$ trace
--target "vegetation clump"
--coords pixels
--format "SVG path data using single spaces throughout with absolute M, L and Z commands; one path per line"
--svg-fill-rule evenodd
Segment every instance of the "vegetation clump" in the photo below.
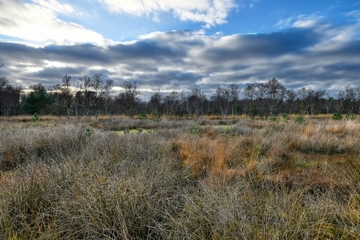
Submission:
M 284 113 L 282 115 L 282 119 L 283 121 L 287 121 L 290 120 L 290 116 L 288 114 Z
M 349 120 L 355 120 L 356 118 L 356 114 L 349 113 L 347 114 L 346 115 L 346 119 Z
M 138 117 L 140 119 L 147 119 L 147 113 L 145 109 L 142 109 L 139 114 Z
M 90 135 L 94 134 L 94 129 L 90 127 L 87 127 L 86 130 L 86 135 L 88 136 L 92 136 Z
M 159 112 L 158 111 L 154 111 L 152 115 L 153 115 L 153 119 L 151 119 L 155 122 L 160 122 L 161 121 L 161 117 Z
M 272 122 L 278 122 L 278 118 L 276 116 L 272 115 L 269 117 L 269 120 Z
M 40 116 L 35 112 L 33 116 L 30 121 L 33 122 L 41 121 L 40 120 Z
M 337 120 L 341 120 L 342 118 L 342 114 L 339 112 L 337 111 L 333 113 L 332 118 L 332 119 Z
M 305 122 L 305 118 L 301 115 L 300 115 L 296 117 L 295 120 L 296 123 L 301 123 Z
M 195 134 L 199 134 L 200 130 L 200 129 L 197 125 L 193 124 L 191 124 L 189 128 L 189 133 L 195 135 Z

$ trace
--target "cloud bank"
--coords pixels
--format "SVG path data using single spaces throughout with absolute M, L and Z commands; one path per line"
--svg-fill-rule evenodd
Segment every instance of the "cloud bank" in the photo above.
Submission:
M 140 89 L 189 91 L 195 88 L 200 88 L 208 93 L 212 93 L 217 87 L 235 83 L 241 85 L 252 82 L 266 81 L 271 78 L 276 77 L 288 88 L 306 87 L 339 90 L 348 85 L 359 86 L 360 67 L 360 40 L 356 36 L 360 29 L 360 24 L 356 23 L 349 25 L 336 25 L 326 22 L 316 21 L 311 24 L 303 24 L 299 21 L 293 23 L 291 27 L 282 29 L 276 32 L 260 34 L 247 34 L 225 35 L 217 34 L 210 36 L 205 35 L 203 31 L 184 31 L 154 32 L 142 36 L 136 41 L 104 45 L 86 44 L 64 45 L 50 45 L 38 48 L 18 43 L 0 42 L 0 56 L 5 64 L 0 73 L 19 85 L 26 86 L 37 83 L 50 84 L 60 83 L 63 75 L 70 74 L 75 80 L 82 76 L 100 73 L 106 78 L 113 79 L 117 86 L 123 81 L 137 81 Z

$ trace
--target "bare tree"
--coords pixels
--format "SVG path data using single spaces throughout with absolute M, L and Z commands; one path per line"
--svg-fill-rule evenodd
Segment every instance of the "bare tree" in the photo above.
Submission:
M 274 78 L 270 80 L 265 84 L 265 88 L 266 98 L 267 98 L 269 102 L 268 107 L 269 105 L 269 109 L 270 115 L 275 115 L 279 113 L 279 106 L 284 98 L 286 89 L 285 88 L 276 78 Z
M 255 103 L 255 101 L 258 96 L 259 84 L 257 83 L 248 83 L 245 88 L 244 90 L 244 94 L 245 98 L 249 103 L 246 108 L 246 110 L 247 114 L 253 118 L 258 114 L 258 109 Z
M 307 93 L 308 95 L 307 91 L 309 91 L 304 87 L 302 88 L 297 90 L 297 97 L 300 103 L 299 109 L 300 107 L 300 114 L 306 114 L 308 113 L 307 98 Z
M 229 87 L 230 98 L 230 102 L 231 112 L 233 116 L 236 115 L 238 115 L 238 107 L 237 103 L 239 98 L 240 88 L 237 84 L 231 84 Z
M 5 77 L 0 77 L 0 115 L 9 116 L 13 114 L 17 114 L 20 110 L 20 96 L 22 89 L 19 87 L 14 87 L 10 85 L 9 80 Z M 2 67 L 5 65 L 2 63 L 0 63 L 0 67 Z
M 102 89 L 101 96 L 104 106 L 104 111 L 106 115 L 107 113 L 108 115 L 110 106 L 112 99 L 111 94 L 113 86 L 113 80 L 107 79 Z
M 246 83 L 246 86 L 244 90 L 244 96 L 252 102 L 254 99 L 256 88 L 256 84 L 252 83 L 248 83 L 247 85 Z
M 137 112 L 137 105 L 139 101 L 138 96 L 140 92 L 137 88 L 137 83 L 135 80 L 133 83 L 126 81 L 125 81 L 121 83 L 121 87 L 125 90 L 124 91 L 120 93 L 117 97 L 118 102 L 121 104 L 121 108 L 122 112 L 131 117 L 133 117 Z
M 92 78 L 92 80 L 91 85 L 95 93 L 94 99 L 93 99 L 95 111 L 95 115 L 96 117 L 100 115 L 102 103 L 103 98 L 102 100 L 101 94 L 103 87 L 103 82 L 102 75 L 100 74 L 95 74 Z
M 160 93 L 161 92 L 155 92 L 150 98 L 149 102 L 148 102 L 147 106 L 151 114 L 155 117 L 159 117 L 161 115 L 162 111 L 162 97 Z
M 285 109 L 287 114 L 291 114 L 295 112 L 296 110 L 296 100 L 297 96 L 296 92 L 292 89 L 285 91 L 285 98 L 284 96 L 285 104 Z
M 191 114 L 200 115 L 204 113 L 204 104 L 206 100 L 206 95 L 199 89 L 193 89 L 191 93 L 189 94 L 187 99 L 188 107 L 188 112 Z
M 177 114 L 176 113 L 179 106 L 180 98 L 180 94 L 176 91 L 172 91 L 171 93 L 167 94 L 164 98 L 164 106 L 166 113 L 166 114 L 171 115 Z
M 211 98 L 215 104 L 216 104 L 220 111 L 221 112 L 221 116 L 226 117 L 228 113 L 228 111 L 231 101 L 231 91 L 229 90 L 231 89 L 218 87 L 216 91 L 212 97 Z
M 9 80 L 8 79 L 4 77 L 0 77 L 0 90 L 6 89 L 4 88 L 9 84 Z
M 341 101 L 341 110 L 347 111 L 345 112 L 349 114 L 355 113 L 354 112 L 355 105 L 357 101 L 357 94 L 356 89 L 349 85 L 347 85 L 344 91 L 341 91 L 340 90 L 338 99 Z
M 80 90 L 76 94 L 75 98 L 76 102 L 75 107 L 76 116 L 78 111 L 78 107 L 82 107 L 85 111 L 85 116 L 90 116 L 90 112 L 93 107 L 95 103 L 96 92 L 93 89 L 93 84 L 92 79 L 88 76 L 83 76 L 85 77 L 80 77 L 79 80 L 78 86 Z
M 64 106 L 66 108 L 67 118 L 70 118 L 70 110 L 72 106 L 74 101 L 74 97 L 73 93 L 71 89 L 71 76 L 70 76 L 66 74 L 62 78 L 62 84 L 60 88 L 61 94 L 61 99 Z
M 0 115 L 9 116 L 18 113 L 20 109 L 20 94 L 22 89 L 17 87 L 13 87 L 13 86 L 9 84 L 9 80 L 5 77 L 1 77 L 0 80 Z
M 256 106 L 256 110 L 257 110 L 259 114 L 261 119 L 262 119 L 265 117 L 267 117 L 269 111 L 268 102 L 266 94 L 266 84 L 262 83 L 256 83 L 255 85 L 255 89 L 256 91 L 254 93 L 256 101 L 255 100 Z
M 302 88 L 300 89 L 299 89 L 297 93 L 298 99 L 299 99 L 301 104 L 300 106 L 301 110 L 299 111 L 309 114 L 313 115 L 318 113 L 321 107 L 321 103 L 324 99 L 323 98 L 326 92 L 325 90 L 320 90 L 322 89 L 317 90 Z

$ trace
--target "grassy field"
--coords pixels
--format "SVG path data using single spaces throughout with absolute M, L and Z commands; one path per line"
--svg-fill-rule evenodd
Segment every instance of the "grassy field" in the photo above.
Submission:
M 336 121 L 329 118 L 306 119 L 304 123 L 298 123 L 291 119 L 287 121 L 268 121 L 245 119 L 216 119 L 200 118 L 192 120 L 166 119 L 159 121 L 120 118 L 76 119 L 57 118 L 48 116 L 37 122 L 30 122 L 31 117 L 0 118 L 0 239 L 360 239 L 360 120 L 346 121 Z

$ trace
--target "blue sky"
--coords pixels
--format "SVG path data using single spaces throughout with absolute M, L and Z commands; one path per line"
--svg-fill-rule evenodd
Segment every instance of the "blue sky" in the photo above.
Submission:
M 360 85 L 360 1 L 354 0 L 299 1 L 287 0 L 130 0 L 0 0 L 0 61 L 6 65 L 0 69 L 0 75 L 6 76 L 13 84 L 20 85 L 25 88 L 32 84 L 41 83 L 47 86 L 61 82 L 61 77 L 66 74 L 72 75 L 74 86 L 79 77 L 101 73 L 104 79 L 113 79 L 117 87 L 123 81 L 137 81 L 142 92 L 161 91 L 189 91 L 197 87 L 209 93 L 219 86 L 224 86 L 235 83 L 241 86 L 251 82 L 263 82 L 276 76 L 287 88 L 320 88 L 335 91 L 343 89 L 348 85 L 356 87 Z

